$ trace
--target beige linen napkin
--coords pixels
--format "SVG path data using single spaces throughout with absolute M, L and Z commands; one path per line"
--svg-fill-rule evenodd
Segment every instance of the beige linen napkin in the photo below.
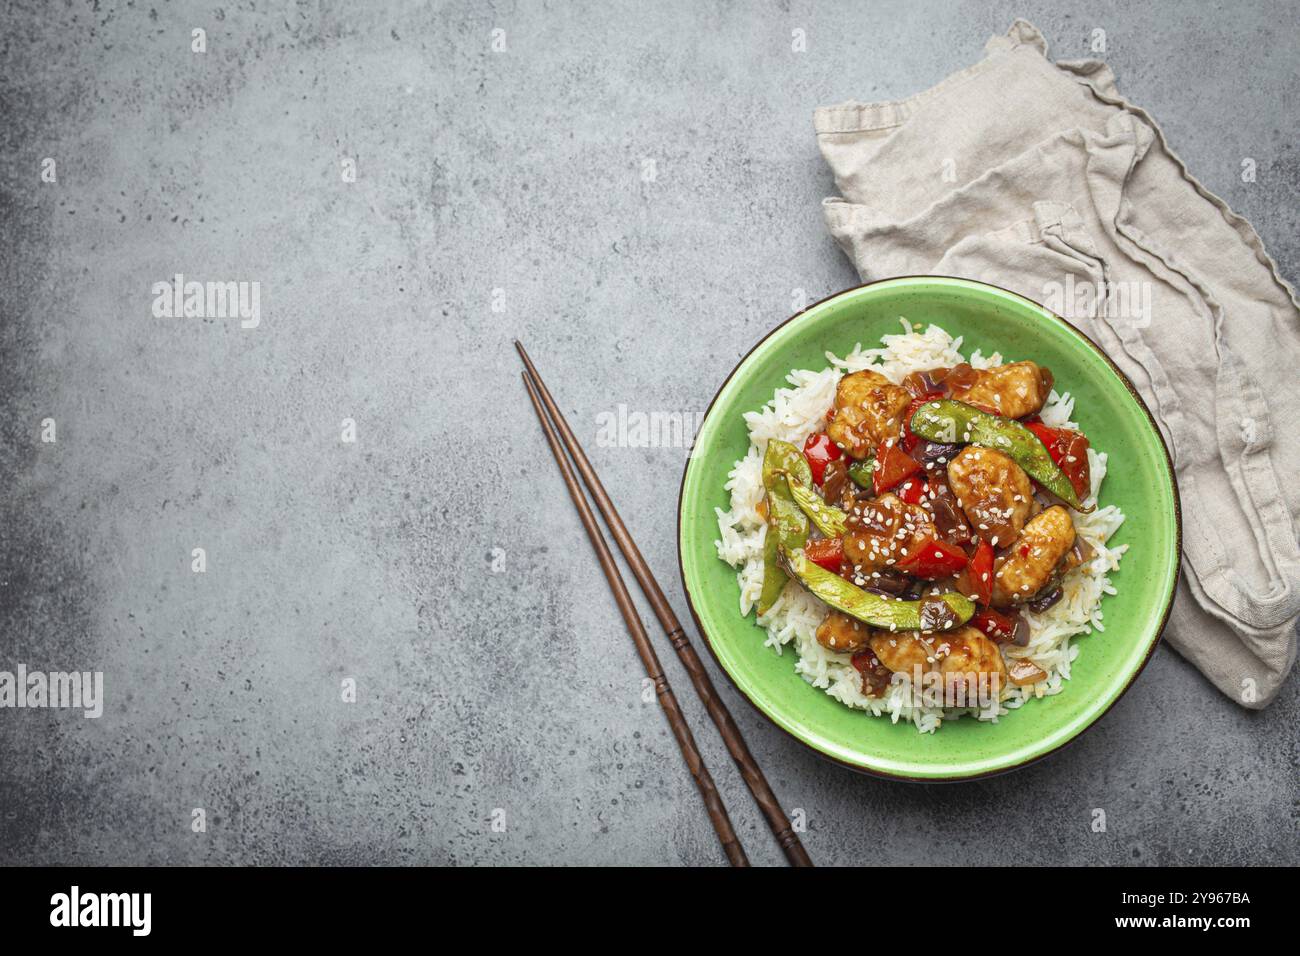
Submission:
M 982 280 L 1016 291 L 1066 316 L 1102 347 L 1137 386 L 1160 423 L 1175 459 L 1184 524 L 1184 570 L 1165 637 L 1222 691 L 1246 707 L 1261 708 L 1273 698 L 1294 661 L 1300 602 L 1300 443 L 1292 434 L 1300 419 L 1300 306 L 1251 226 L 1192 178 L 1149 114 L 1122 99 L 1107 66 L 1097 61 L 1051 62 L 1038 29 L 1018 19 L 1006 36 L 990 39 L 983 60 L 906 101 L 824 107 L 814 113 L 819 144 L 843 198 L 824 200 L 829 228 L 865 281 L 903 274 L 934 273 Z

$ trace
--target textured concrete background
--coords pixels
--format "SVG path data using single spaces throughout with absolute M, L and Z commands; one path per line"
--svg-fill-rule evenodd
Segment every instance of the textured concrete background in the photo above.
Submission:
M 1300 101 L 1294 5 L 967 3 L 500 3 L 483 6 L 138 3 L 6 4 L 0 19 L 3 254 L 0 548 L 0 667 L 104 670 L 108 701 L 99 721 L 60 711 L 0 711 L 0 861 L 24 863 L 719 863 L 723 859 L 658 708 L 640 701 L 640 669 L 525 402 L 509 340 L 528 342 L 681 614 L 673 529 L 682 450 L 595 448 L 596 415 L 616 408 L 700 412 L 741 353 L 790 312 L 794 288 L 815 299 L 855 282 L 820 221 L 819 199 L 835 192 L 810 129 L 814 105 L 909 95 L 978 58 L 985 39 L 1024 15 L 1046 32 L 1056 58 L 1087 57 L 1091 30 L 1102 27 L 1123 92 L 1152 111 L 1194 173 L 1255 224 L 1291 282 L 1300 279 L 1295 104 Z M 1164 647 L 1128 696 L 1074 747 L 1021 773 L 969 785 L 918 787 L 859 777 L 820 760 L 765 724 L 728 686 L 723 692 L 784 804 L 807 813 L 806 845 L 819 863 L 1296 863 L 1299 684 L 1294 677 L 1269 711 L 1248 714 Z M 150 286 L 174 275 L 262 283 L 262 323 L 152 317 Z M 661 653 L 754 861 L 782 860 L 670 653 Z M 45 417 L 57 420 L 57 444 L 38 441 Z M 207 53 L 190 52 L 193 27 L 207 30 Z M 57 160 L 57 184 L 39 180 L 43 158 Z M 1106 809 L 1108 832 L 1091 833 L 1092 808 Z M 1241 158 L 1257 160 L 1258 181 L 1241 182 Z M 207 549 L 207 573 L 190 571 L 194 547 Z M 345 677 L 357 680 L 357 703 L 339 701 Z M 190 832 L 194 807 L 207 811 L 207 833 Z M 342 419 L 356 419 L 357 442 L 340 441 Z M 792 29 L 806 30 L 807 52 L 791 52 Z M 341 181 L 343 159 L 356 160 L 357 182 Z

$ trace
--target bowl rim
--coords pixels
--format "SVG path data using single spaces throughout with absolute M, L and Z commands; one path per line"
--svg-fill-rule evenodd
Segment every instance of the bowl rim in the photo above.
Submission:
M 1183 532 L 1180 497 L 1173 459 L 1158 423 L 1141 395 L 1128 377 L 1095 341 L 1066 319 L 1025 296 L 995 284 L 962 277 L 933 274 L 908 274 L 879 279 L 846 288 L 811 303 L 769 330 L 738 361 L 719 386 L 700 421 L 707 421 L 722 393 L 748 359 L 772 337 L 805 314 L 831 301 L 871 287 L 907 280 L 937 280 L 944 284 L 987 288 L 1026 303 L 1058 322 L 1100 357 L 1124 386 L 1150 424 L 1163 455 L 1170 479 L 1175 528 L 1175 565 L 1168 597 L 1142 659 L 1107 705 L 1074 733 L 1050 748 L 1006 766 L 968 773 L 934 776 L 917 776 L 857 764 L 826 752 L 778 723 L 739 684 L 718 656 L 711 637 L 701 621 L 686 575 L 682 551 L 684 497 L 686 478 L 694 458 L 689 455 L 683 468 L 678 495 L 676 546 L 679 575 L 693 621 L 714 662 L 730 684 L 764 720 L 821 758 L 858 773 L 889 780 L 931 784 L 954 783 L 988 778 L 1022 769 L 1060 752 L 1101 721 L 1125 695 L 1151 660 L 1167 626 L 1182 570 L 1182 548 Z

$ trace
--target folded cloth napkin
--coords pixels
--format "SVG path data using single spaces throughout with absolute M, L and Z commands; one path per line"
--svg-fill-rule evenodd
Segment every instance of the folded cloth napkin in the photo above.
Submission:
M 1154 413 L 1175 457 L 1184 529 L 1184 569 L 1165 637 L 1222 691 L 1246 707 L 1262 708 L 1274 697 L 1294 662 L 1300 602 L 1300 479 L 1300 443 L 1292 433 L 1300 419 L 1300 305 L 1251 226 L 1192 178 L 1148 113 L 1121 98 L 1110 70 L 1099 61 L 1051 62 L 1041 33 L 1019 19 L 1006 35 L 989 40 L 984 59 L 920 94 L 899 102 L 831 106 L 815 111 L 817 139 L 843 197 L 824 200 L 824 216 L 833 235 L 866 281 L 902 274 L 943 274 L 986 281 L 1020 293 L 1064 315 L 1099 344 L 1134 383 Z

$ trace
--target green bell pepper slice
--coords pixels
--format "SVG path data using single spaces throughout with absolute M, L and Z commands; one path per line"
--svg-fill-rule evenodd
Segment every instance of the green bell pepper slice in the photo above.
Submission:
M 873 476 L 876 459 L 872 456 L 867 458 L 855 461 L 848 466 L 848 475 L 855 484 L 866 490 L 874 491 L 874 481 Z

